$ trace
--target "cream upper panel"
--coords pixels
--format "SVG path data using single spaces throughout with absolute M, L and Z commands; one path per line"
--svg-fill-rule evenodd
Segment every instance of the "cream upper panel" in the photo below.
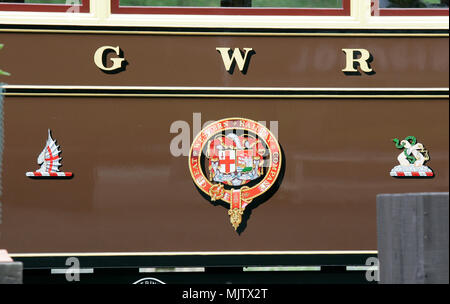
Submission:
M 32 12 L 14 12 L 4 11 L 0 12 L 0 24 L 48 25 L 87 25 L 110 26 L 137 26 L 173 27 L 250 28 L 287 28 L 300 29 L 304 28 L 335 29 L 339 28 L 352 29 L 449 29 L 449 16 L 423 16 L 375 17 L 370 14 L 371 9 L 370 0 L 351 0 L 351 16 L 345 16 L 240 16 L 196 15 L 157 15 L 111 14 L 111 5 L 109 0 L 91 0 L 91 6 L 90 13 L 54 13 Z

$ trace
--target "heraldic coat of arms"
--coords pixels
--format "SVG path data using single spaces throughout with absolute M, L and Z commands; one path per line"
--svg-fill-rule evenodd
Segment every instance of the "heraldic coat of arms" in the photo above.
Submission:
M 281 168 L 281 150 L 275 137 L 266 127 L 259 123 L 248 119 L 238 118 L 231 118 L 214 122 L 201 131 L 194 141 L 192 145 L 189 157 L 189 165 L 192 176 L 197 187 L 210 197 L 211 202 L 221 200 L 229 204 L 230 208 L 228 212 L 232 226 L 237 230 L 242 221 L 242 216 L 246 207 L 257 197 L 263 194 L 274 185 Z

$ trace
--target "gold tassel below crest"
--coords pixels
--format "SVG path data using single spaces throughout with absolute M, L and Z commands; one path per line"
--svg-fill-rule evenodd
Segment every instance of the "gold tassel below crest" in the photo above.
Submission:
M 238 228 L 242 221 L 242 217 L 244 210 L 241 208 L 237 208 L 233 209 L 227 210 L 230 217 L 230 221 L 235 230 Z

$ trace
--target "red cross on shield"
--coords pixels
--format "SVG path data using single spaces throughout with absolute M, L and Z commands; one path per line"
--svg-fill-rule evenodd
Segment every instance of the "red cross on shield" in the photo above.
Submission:
M 222 173 L 226 173 L 227 174 L 232 173 L 236 171 L 236 151 L 234 150 L 219 150 L 218 157 L 219 155 L 219 169 Z

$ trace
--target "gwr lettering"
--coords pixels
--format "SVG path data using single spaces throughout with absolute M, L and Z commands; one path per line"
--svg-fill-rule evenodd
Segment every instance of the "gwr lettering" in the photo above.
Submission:
M 266 299 L 266 291 L 269 289 L 227 289 L 226 295 L 227 299 L 233 299 L 237 301 L 241 299 Z
M 123 67 L 125 62 L 125 58 L 120 57 L 120 54 L 121 56 L 121 50 L 119 46 L 115 47 L 109 46 L 105 46 L 98 48 L 94 54 L 94 62 L 99 69 L 106 72 L 111 72 L 120 71 Z M 113 58 L 109 59 L 113 62 L 112 66 L 108 67 L 105 65 L 104 58 L 105 54 L 110 51 L 112 51 L 118 56 L 119 56 L 118 58 Z
M 233 73 L 234 63 L 236 63 L 240 71 L 244 74 L 246 73 L 251 56 L 254 52 L 252 48 L 244 48 L 244 57 L 239 48 L 235 48 L 230 58 L 230 52 L 231 48 L 223 47 L 217 47 L 216 50 L 220 53 L 226 70 L 231 74 Z
M 347 74 L 361 74 L 359 70 L 367 74 L 374 74 L 373 68 L 369 65 L 373 58 L 371 54 L 367 49 L 357 48 L 343 48 L 342 50 L 345 54 L 345 68 L 341 71 Z M 109 72 L 109 73 L 122 71 L 127 63 L 123 57 L 123 53 L 119 47 L 103 46 L 96 50 L 94 57 L 94 62 L 98 68 L 105 72 Z M 236 47 L 232 52 L 230 47 L 216 47 L 216 49 L 220 54 L 225 68 L 231 75 L 233 72 L 235 64 L 243 74 L 246 74 L 250 61 L 251 56 L 256 52 L 251 48 L 243 48 L 243 51 Z M 113 64 L 109 67 L 106 66 L 105 55 L 108 52 L 114 52 L 118 57 L 109 59 Z M 200 126 L 194 125 L 194 130 L 198 130 Z
M 372 57 L 369 51 L 365 49 L 342 49 L 346 56 L 346 66 L 342 71 L 345 73 L 355 74 L 360 74 L 357 68 L 359 64 L 360 69 L 367 74 L 373 73 L 373 69 L 371 68 L 369 64 L 372 58 Z M 357 57 L 360 53 L 360 57 L 358 59 Z

